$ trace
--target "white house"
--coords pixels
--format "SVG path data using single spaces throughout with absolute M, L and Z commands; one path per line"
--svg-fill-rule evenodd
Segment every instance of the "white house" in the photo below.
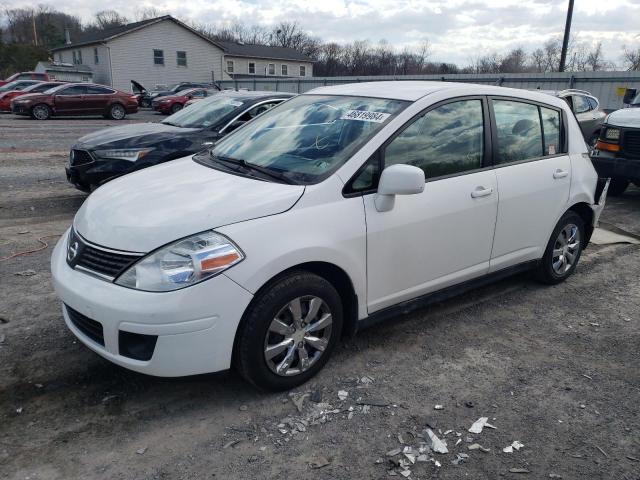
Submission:
M 135 80 L 150 90 L 155 85 L 167 85 L 183 81 L 208 82 L 238 78 L 265 77 L 290 77 L 295 79 L 313 76 L 313 63 L 311 59 L 294 49 L 229 42 L 213 41 L 176 19 L 168 15 L 95 32 L 90 32 L 77 39 L 68 39 L 65 45 L 52 49 L 52 54 L 56 63 L 68 63 L 90 67 L 94 82 L 112 86 L 121 90 L 130 90 L 130 81 Z

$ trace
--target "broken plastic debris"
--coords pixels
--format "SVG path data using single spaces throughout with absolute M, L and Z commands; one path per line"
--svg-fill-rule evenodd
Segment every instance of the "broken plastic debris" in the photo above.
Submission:
M 315 459 L 314 459 L 309 462 L 309 466 L 313 469 L 319 469 L 329 465 L 331 462 L 330 460 L 324 457 L 319 457 Z
M 549 478 L 560 479 L 564 478 L 561 475 L 553 473 L 550 473 L 549 476 Z
M 142 455 L 146 453 L 148 447 L 144 447 L 139 449 L 136 451 L 137 454 Z
M 416 460 L 419 462 L 426 462 L 430 460 L 430 459 L 427 455 L 423 454 L 420 454 L 417 458 Z
M 23 407 L 20 407 L 16 409 L 16 413 L 19 414 L 21 414 L 23 411 Z
M 488 423 L 488 417 L 481 417 L 477 420 L 476 420 L 468 431 L 472 433 L 478 434 L 481 433 L 484 427 L 495 429 L 496 429 L 496 427 Z
M 512 453 L 514 449 L 518 450 L 524 446 L 522 443 L 516 440 L 517 441 L 512 442 L 512 444 L 504 448 L 503 451 L 505 453 Z
M 468 449 L 471 450 L 479 450 L 483 452 L 487 453 L 491 450 L 488 448 L 486 448 L 481 445 L 477 443 L 475 443 L 473 444 L 468 446 Z
M 444 454 L 448 453 L 447 445 L 445 441 L 439 439 L 431 429 L 425 429 L 430 442 L 429 446 L 433 452 L 438 453 Z
M 437 404 L 434 406 L 434 410 L 443 410 L 445 406 Z
M 374 381 L 373 377 L 367 376 L 363 376 L 360 380 L 361 383 L 364 384 L 370 384 L 374 382 Z
M 433 459 L 432 460 L 434 463 L 436 467 L 441 467 L 441 463 L 437 460 Z
M 527 469 L 521 468 L 510 468 L 509 471 L 511 473 L 519 473 L 523 474 L 530 473 Z
M 399 447 L 391 450 L 386 453 L 387 456 L 392 457 L 397 455 L 401 453 L 403 448 Z
M 341 400 L 345 400 L 348 396 L 348 392 L 344 390 L 340 390 L 339 392 L 338 390 L 338 399 Z

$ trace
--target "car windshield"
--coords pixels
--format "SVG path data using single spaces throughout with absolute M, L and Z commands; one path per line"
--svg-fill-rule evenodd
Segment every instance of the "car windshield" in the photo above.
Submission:
M 294 98 L 267 112 L 217 144 L 210 152 L 210 161 L 227 160 L 257 166 L 287 177 L 292 182 L 306 184 L 316 183 L 327 177 L 349 159 L 353 153 L 409 104 L 403 101 L 373 98 L 340 96 L 303 95 Z
M 26 86 L 28 85 L 23 85 L 22 88 L 19 85 L 23 82 L 21 81 L 14 81 L 1 86 L 0 87 L 0 91 L 20 90 Z
M 224 117 L 241 107 L 245 103 L 242 98 L 220 94 L 202 100 L 195 103 L 187 108 L 167 117 L 162 123 L 185 128 L 205 128 L 216 125 Z
M 640 105 L 640 92 L 631 100 L 630 105 Z

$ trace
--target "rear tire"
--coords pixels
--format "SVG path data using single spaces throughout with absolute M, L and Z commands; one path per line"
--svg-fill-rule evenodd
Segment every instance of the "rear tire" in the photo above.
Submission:
M 110 119 L 115 120 L 120 120 L 124 119 L 126 115 L 126 111 L 124 107 L 120 104 L 117 103 L 112 105 L 109 109 L 109 113 L 108 115 Z
M 249 382 L 260 389 L 278 391 L 291 389 L 307 381 L 324 367 L 341 335 L 343 319 L 343 308 L 340 296 L 332 284 L 323 278 L 305 271 L 294 271 L 272 281 L 258 293 L 247 310 L 236 335 L 236 343 L 234 351 L 234 364 L 240 374 Z
M 182 110 L 183 106 L 182 104 L 177 103 L 173 105 L 172 105 L 170 110 L 171 114 L 173 114 L 181 110 Z
M 31 112 L 31 118 L 38 120 L 48 120 L 51 116 L 52 113 L 50 107 L 45 104 L 39 104 L 32 107 Z
M 537 268 L 536 275 L 539 281 L 546 284 L 557 284 L 565 280 L 574 272 L 583 249 L 583 243 L 586 239 L 584 222 L 580 216 L 575 212 L 569 209 L 561 218 L 557 224 L 550 238 L 544 255 Z
M 620 178 L 612 178 L 610 184 L 609 183 L 608 195 L 613 197 L 622 195 L 625 191 L 630 183 L 629 180 L 624 179 Z

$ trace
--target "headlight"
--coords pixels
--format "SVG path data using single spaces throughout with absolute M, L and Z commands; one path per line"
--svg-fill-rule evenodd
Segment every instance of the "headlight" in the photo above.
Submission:
M 117 159 L 126 160 L 134 162 L 140 159 L 155 149 L 151 148 L 146 148 L 144 149 L 119 149 L 101 150 L 97 150 L 93 152 L 97 157 L 105 159 Z
M 148 255 L 133 265 L 117 278 L 115 283 L 122 286 L 148 291 L 158 292 L 175 290 L 189 286 L 217 275 L 244 259 L 244 254 L 232 241 L 220 234 L 211 231 L 207 231 L 175 242 Z
M 605 137 L 603 137 L 607 140 L 618 141 L 620 137 L 620 130 L 617 128 L 607 128 L 605 132 Z

